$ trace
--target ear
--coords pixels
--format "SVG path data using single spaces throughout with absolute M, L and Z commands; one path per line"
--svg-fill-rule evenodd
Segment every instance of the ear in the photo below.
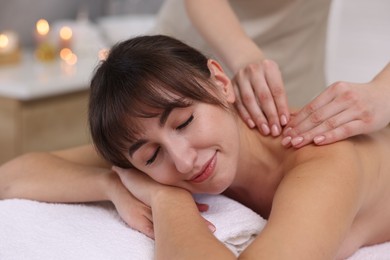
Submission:
M 216 61 L 212 59 L 208 59 L 207 65 L 210 71 L 211 77 L 211 78 L 214 82 L 222 91 L 222 93 L 226 99 L 229 103 L 234 103 L 235 99 L 235 96 L 233 88 L 231 81 L 228 76 L 227 76 L 223 70 L 221 65 Z

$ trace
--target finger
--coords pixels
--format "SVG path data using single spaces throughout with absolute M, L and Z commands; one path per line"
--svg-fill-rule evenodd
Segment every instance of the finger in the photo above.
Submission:
M 252 118 L 262 134 L 267 135 L 271 132 L 270 131 L 267 119 L 264 115 L 260 108 L 260 107 L 256 99 L 255 94 L 253 91 L 252 86 L 247 80 L 243 80 L 242 77 L 237 77 L 236 82 L 240 87 L 240 96 L 242 104 L 243 104 L 250 115 L 251 119 Z M 238 85 L 236 88 L 238 89 Z
M 209 205 L 207 204 L 200 203 L 196 203 L 197 206 L 199 211 L 201 212 L 205 212 L 209 209 Z
M 154 239 L 155 237 L 154 233 L 153 222 L 148 220 L 146 222 L 146 220 L 141 223 L 137 223 L 136 226 L 132 227 L 134 229 L 144 234 L 150 238 Z
M 318 145 L 322 145 L 329 144 L 342 140 L 346 139 L 346 138 L 360 134 L 364 133 L 363 132 L 362 130 L 364 126 L 364 122 L 360 120 L 355 120 L 347 123 L 337 128 L 324 133 L 322 135 L 316 136 L 314 138 L 314 143 Z
M 288 134 L 293 137 L 309 132 L 315 129 L 316 134 L 326 131 L 330 130 L 329 126 L 334 128 L 352 119 L 355 119 L 355 116 L 349 108 L 348 104 L 339 102 L 336 99 L 316 110 L 292 129 Z M 324 122 L 328 122 L 325 125 Z M 318 129 L 317 126 L 321 126 Z
M 272 95 L 268 85 L 264 77 L 259 74 L 255 74 L 251 79 L 251 85 L 252 85 L 260 105 L 261 109 L 267 118 L 268 124 L 271 128 L 271 132 L 273 136 L 277 136 L 281 133 L 281 129 L 278 115 L 275 103 Z
M 329 88 L 326 90 L 314 99 L 308 104 L 305 106 L 292 117 L 287 125 L 285 129 L 293 128 L 297 126 L 298 125 L 309 116 L 320 108 L 331 102 L 334 98 L 335 97 L 333 92 Z M 287 134 L 284 130 L 283 135 Z
M 143 205 L 139 205 L 138 206 L 136 202 L 133 206 L 135 208 L 128 210 L 130 211 L 124 211 L 127 213 L 125 214 L 122 212 L 121 216 L 122 218 L 128 226 L 144 234 L 149 237 L 154 239 L 154 232 L 153 223 L 152 212 L 150 208 L 142 204 Z
M 206 223 L 207 226 L 212 233 L 213 233 L 217 230 L 216 229 L 215 225 L 211 223 L 211 222 L 204 218 L 203 218 Z
M 345 126 L 350 122 L 355 121 L 356 115 L 353 110 L 345 110 L 345 111 L 329 118 L 324 121 L 316 127 L 308 131 L 298 135 L 298 137 L 292 137 L 291 143 L 295 148 L 299 148 L 305 145 L 314 141 L 318 143 L 322 142 L 325 134 L 339 128 L 343 128 Z M 349 135 L 344 138 L 351 136 Z M 348 129 L 343 129 L 346 130 Z
M 280 125 L 285 126 L 289 120 L 290 116 L 288 105 L 287 97 L 284 86 L 281 74 L 277 64 L 270 60 L 265 60 L 264 63 L 266 72 L 265 74 L 267 82 L 274 100 L 279 118 Z
M 249 128 L 253 128 L 256 126 L 248 111 L 247 111 L 245 107 L 241 101 L 241 96 L 238 87 L 233 83 L 234 86 L 233 89 L 235 93 L 236 99 L 235 103 L 234 103 L 240 115 L 244 122 L 246 122 Z

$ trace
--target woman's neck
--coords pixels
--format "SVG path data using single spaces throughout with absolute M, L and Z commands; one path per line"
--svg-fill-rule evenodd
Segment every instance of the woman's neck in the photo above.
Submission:
M 286 156 L 293 150 L 284 148 L 281 144 L 281 137 L 262 136 L 257 129 L 250 129 L 239 119 L 240 143 L 240 150 L 236 178 L 230 187 L 226 190 L 225 194 L 245 204 L 261 214 L 261 210 L 256 207 L 265 208 L 270 207 L 274 193 L 282 178 L 284 173 L 284 163 Z M 251 205 L 253 201 L 256 201 L 256 205 Z

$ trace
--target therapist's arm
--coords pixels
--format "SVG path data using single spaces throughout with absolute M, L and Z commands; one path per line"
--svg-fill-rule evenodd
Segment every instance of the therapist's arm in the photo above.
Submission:
M 227 65 L 229 70 L 234 73 L 233 83 L 234 84 L 237 98 L 236 106 L 241 116 L 250 128 L 257 126 L 261 133 L 265 135 L 271 134 L 275 137 L 281 133 L 281 126 L 286 124 L 289 119 L 289 112 L 282 77 L 278 66 L 275 62 L 266 59 L 262 51 L 245 32 L 227 0 L 215 0 L 211 1 L 203 0 L 186 0 L 186 9 L 189 17 L 195 27 L 206 41 L 213 49 L 219 58 Z
M 309 143 L 313 142 L 318 145 L 324 145 L 348 138 L 360 134 L 367 134 L 381 129 L 388 125 L 390 121 L 390 62 L 370 82 L 365 83 L 338 82 L 333 84 L 311 102 L 300 110 L 291 120 L 286 127 L 284 132 L 285 138 L 283 139 L 285 145 L 290 142 L 294 147 L 299 148 Z

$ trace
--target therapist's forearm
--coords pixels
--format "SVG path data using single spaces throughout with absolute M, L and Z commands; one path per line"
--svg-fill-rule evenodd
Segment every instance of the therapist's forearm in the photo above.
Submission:
M 152 202 L 153 220 L 155 233 L 156 249 L 156 259 L 184 259 L 188 260 L 195 259 L 236 259 L 234 255 L 220 242 L 214 236 L 205 224 L 190 193 L 184 190 L 173 188 L 161 192 L 153 198 Z
M 111 170 L 102 168 L 86 166 L 67 161 L 49 153 L 31 153 L 19 157 L 5 164 L 0 166 L 0 199 L 15 198 L 19 198 L 50 202 L 89 202 L 94 201 L 109 200 L 109 196 L 108 191 L 112 182 L 113 183 Z
M 193 24 L 204 38 L 208 44 L 210 44 L 219 57 L 229 68 L 234 74 L 240 69 L 249 63 L 257 61 L 263 58 L 263 53 L 255 43 L 248 37 L 227 0 L 215 0 L 211 1 L 203 0 L 186 0 L 186 9 L 189 17 Z

